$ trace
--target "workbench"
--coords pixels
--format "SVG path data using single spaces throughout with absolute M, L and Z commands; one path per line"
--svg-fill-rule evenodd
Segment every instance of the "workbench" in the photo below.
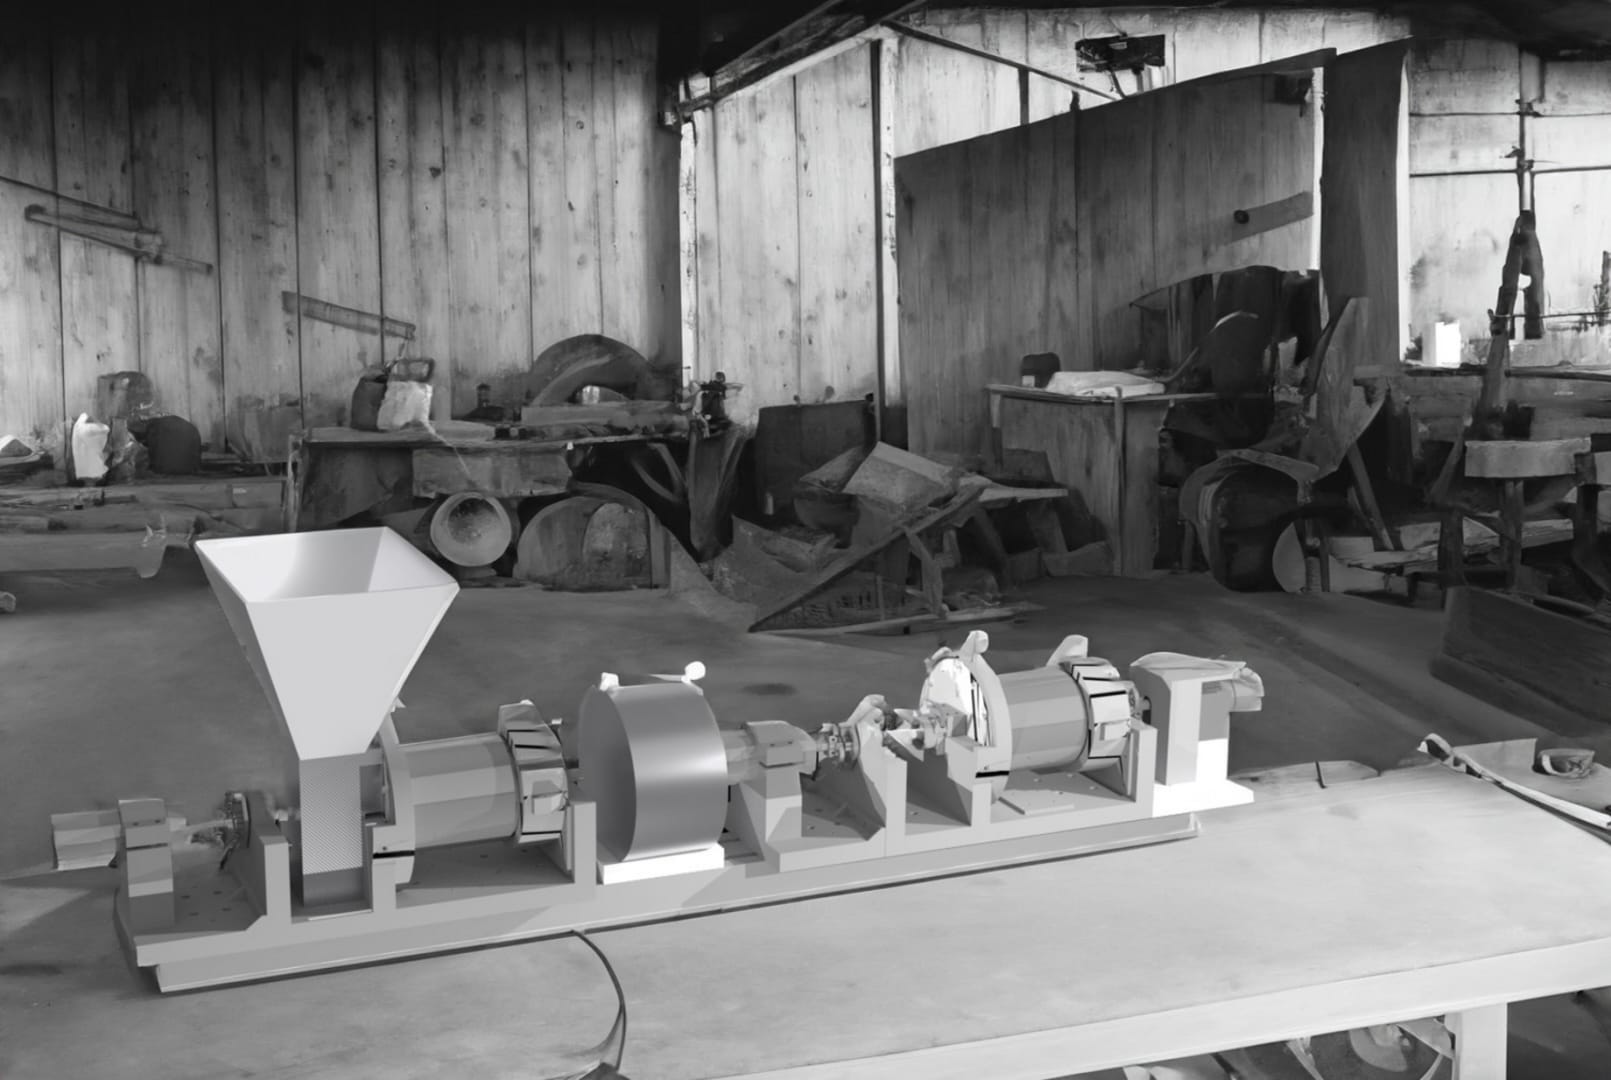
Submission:
M 199 476 L 184 478 L 149 478 L 99 487 L 28 484 L 0 485 L 0 573 L 132 569 L 145 578 L 158 573 L 167 547 L 189 547 L 196 538 L 262 534 L 282 531 L 284 480 L 269 476 Z M 0 611 L 10 609 L 10 594 L 0 592 Z
M 1053 481 L 1078 494 L 1093 519 L 1102 527 L 1112 553 L 1112 572 L 1117 575 L 1142 575 L 1154 569 L 1161 517 L 1159 502 L 1159 437 L 1171 407 L 1180 402 L 1216 400 L 1214 394 L 1170 394 L 1107 398 L 1082 398 L 1006 384 L 988 386 L 992 426 L 999 432 L 1001 451 L 1037 451 L 1046 454 Z
M 565 493 L 571 476 L 571 459 L 576 451 L 606 444 L 654 441 L 655 435 L 620 435 L 548 440 L 528 439 L 496 439 L 493 425 L 460 421 L 437 422 L 436 430 L 409 429 L 393 432 L 371 432 L 342 427 L 316 428 L 291 438 L 290 531 L 325 528 L 389 503 L 406 510 L 409 499 L 475 491 L 501 500 Z
M 1480 780 L 1435 765 L 1202 815 L 1201 835 L 1177 843 L 595 934 L 622 981 L 629 1009 L 624 1073 L 659 1080 L 741 1076 L 753 1080 L 1040 1080 L 1397 1021 L 1447 1015 L 1460 1034 L 1460 1080 L 1497 1080 L 1504 1075 L 1506 1004 L 1611 984 L 1611 849 L 1601 840 Z M 164 999 L 132 985 L 108 922 L 108 896 L 87 901 L 70 877 L 0 884 L 0 932 L 23 931 L 6 946 L 16 968 L 47 959 L 57 978 L 0 981 L 0 1012 L 29 1018 L 0 1042 L 0 1068 L 10 1080 L 112 1076 L 124 1060 L 169 1077 L 211 1075 L 405 1077 L 435 1075 L 445 1059 L 477 1078 L 553 1076 L 555 1054 L 579 1051 L 603 1037 L 614 1015 L 614 995 L 597 961 L 578 941 L 559 939 L 310 977 Z M 284 1040 L 234 1039 L 244 1016 L 252 1029 L 295 1033 Z

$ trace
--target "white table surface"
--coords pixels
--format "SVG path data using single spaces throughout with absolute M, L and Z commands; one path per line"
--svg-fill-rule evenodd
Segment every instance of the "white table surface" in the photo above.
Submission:
M 1148 848 L 598 934 L 630 997 L 626 1073 L 641 1080 L 742 1076 L 776 1078 L 1039 1078 L 1169 1058 L 1611 984 L 1611 846 L 1489 785 L 1434 767 L 1204 815 L 1201 837 Z M 135 1059 L 150 1076 L 436 1077 L 445 1053 L 467 1077 L 546 1077 L 537 1060 L 558 1046 L 574 1050 L 602 1038 L 614 1009 L 606 981 L 579 942 L 550 941 L 162 999 L 135 985 L 122 967 L 109 921 L 110 896 L 76 886 L 0 884 L 0 964 L 45 963 L 65 972 L 54 979 L 0 979 L 0 1074 L 9 1078 L 121 1076 Z M 284 1038 L 231 1036 L 240 1023 Z

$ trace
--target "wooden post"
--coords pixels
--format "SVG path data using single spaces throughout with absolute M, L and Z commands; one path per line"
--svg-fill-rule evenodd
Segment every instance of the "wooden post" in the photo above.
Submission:
M 1440 585 L 1446 596 L 1448 589 L 1465 585 L 1465 558 L 1463 534 L 1464 514 L 1458 509 L 1446 506 L 1442 511 L 1438 552 Z
M 1122 392 L 1117 392 L 1114 401 L 1113 424 L 1114 433 L 1116 481 L 1114 488 L 1116 492 L 1116 504 L 1114 508 L 1114 535 L 1108 538 L 1112 548 L 1111 557 L 1112 573 L 1117 576 L 1125 575 L 1129 569 L 1125 564 L 1125 506 L 1129 483 L 1125 402 Z
M 679 248 L 680 272 L 682 388 L 686 391 L 698 378 L 698 315 L 699 311 L 696 213 L 698 184 L 697 168 L 698 154 L 697 147 L 698 131 L 694 120 L 690 118 L 680 125 L 679 171 Z
M 1504 525 L 1504 534 L 1501 538 L 1506 587 L 1513 589 L 1517 586 L 1523 549 L 1524 513 L 1523 481 L 1519 479 L 1505 479 L 1503 483 L 1502 517 Z
M 871 43 L 875 165 L 878 185 L 877 274 L 878 292 L 879 370 L 878 435 L 882 438 L 887 409 L 903 402 L 901 361 L 899 349 L 899 326 L 896 245 L 897 210 L 895 180 L 895 150 L 894 104 L 896 93 L 895 69 L 899 46 L 899 38 L 882 38 Z

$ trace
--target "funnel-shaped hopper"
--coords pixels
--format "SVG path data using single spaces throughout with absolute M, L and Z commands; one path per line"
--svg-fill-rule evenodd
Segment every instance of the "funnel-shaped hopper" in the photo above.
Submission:
M 228 619 L 264 689 L 276 717 L 303 762 L 365 752 L 458 589 L 456 582 L 393 530 L 376 528 L 201 541 L 194 546 Z

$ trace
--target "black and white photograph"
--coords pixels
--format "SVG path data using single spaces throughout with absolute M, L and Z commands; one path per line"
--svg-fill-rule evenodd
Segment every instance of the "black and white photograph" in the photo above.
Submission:
M 0 1080 L 1604 1080 L 1611 1075 L 1611 360 L 1611 0 L 1112 0 L 1096 5 L 976 0 L 282 0 L 17 3 L 0 17 Z

